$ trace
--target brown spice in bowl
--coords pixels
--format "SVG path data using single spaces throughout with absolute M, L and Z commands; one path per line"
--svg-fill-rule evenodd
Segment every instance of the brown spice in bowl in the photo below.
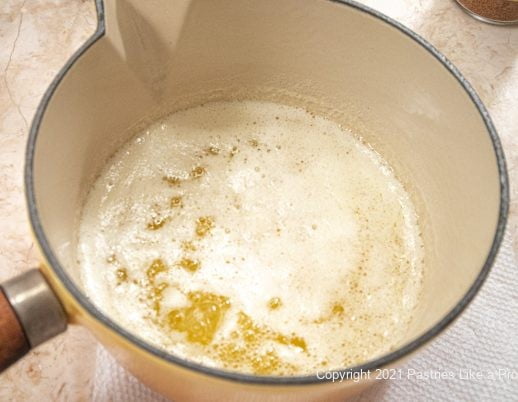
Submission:
M 506 23 L 518 22 L 518 2 L 511 0 L 458 0 L 456 1 L 469 11 L 485 19 L 492 21 Z

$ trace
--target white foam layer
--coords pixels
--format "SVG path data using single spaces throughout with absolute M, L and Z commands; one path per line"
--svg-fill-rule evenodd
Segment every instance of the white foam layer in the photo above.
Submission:
M 419 296 L 422 271 L 421 239 L 414 209 L 408 196 L 391 171 L 377 154 L 334 123 L 300 109 L 269 103 L 248 101 L 212 103 L 174 114 L 137 136 L 110 160 L 88 196 L 80 225 L 78 254 L 85 288 L 95 303 L 120 324 L 140 337 L 177 355 L 212 366 L 261 373 L 248 360 L 273 352 L 280 363 L 263 373 L 301 374 L 359 363 L 388 351 L 403 337 Z M 187 341 L 186 334 L 164 324 L 169 311 L 189 306 L 188 293 L 199 290 L 227 297 L 230 304 L 209 345 Z M 240 361 L 232 365 L 214 346 L 231 343 L 239 312 L 246 313 L 260 327 L 272 333 L 304 338 L 306 349 L 270 338 L 243 346 L 256 351 L 244 353 Z M 161 258 L 167 270 L 157 274 L 155 282 L 168 285 L 159 298 L 161 312 L 155 313 L 149 301 L 150 281 L 146 274 L 151 262 Z M 204 236 L 196 235 L 197 220 L 201 217 L 210 217 L 215 225 Z M 180 264 L 186 258 L 199 265 L 193 273 Z M 282 305 L 274 310 L 267 305 L 272 298 L 280 298 Z

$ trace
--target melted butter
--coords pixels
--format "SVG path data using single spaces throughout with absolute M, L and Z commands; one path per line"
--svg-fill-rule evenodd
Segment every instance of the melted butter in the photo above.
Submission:
M 178 263 L 179 266 L 184 269 L 190 272 L 196 272 L 200 267 L 200 263 L 199 261 L 195 261 L 189 258 L 182 258 Z
M 169 219 L 168 217 L 160 216 L 154 216 L 151 221 L 147 223 L 147 226 L 146 226 L 148 230 L 157 230 L 161 228 L 166 224 Z
M 338 304 L 334 304 L 332 308 L 332 313 L 336 315 L 340 315 L 344 313 L 345 310 L 343 306 L 342 305 L 337 303 Z
M 290 345 L 299 348 L 304 351 L 307 351 L 307 346 L 305 340 L 301 337 L 294 335 L 290 337 L 280 334 L 275 335 L 275 340 L 279 343 L 286 345 Z
M 210 216 L 201 216 L 203 217 L 199 217 L 196 221 L 196 226 L 195 231 L 197 236 L 199 237 L 203 237 L 207 235 L 212 229 L 214 226 L 214 218 Z
M 155 259 L 151 264 L 147 270 L 146 273 L 148 280 L 153 283 L 154 281 L 156 276 L 160 273 L 166 272 L 167 268 L 165 264 L 162 259 Z
M 167 272 L 167 267 L 162 259 L 154 259 L 146 271 L 146 275 L 148 280 L 145 286 L 146 294 L 146 298 L 155 316 L 157 316 L 160 314 L 162 306 L 161 305 L 163 298 L 163 293 L 170 285 L 166 282 L 162 282 L 156 285 L 156 279 L 157 275 Z
M 192 292 L 187 295 L 190 302 L 188 307 L 172 310 L 167 315 L 167 323 L 170 329 L 186 333 L 187 339 L 190 342 L 208 345 L 212 340 L 227 311 L 230 307 L 230 303 L 227 297 L 205 292 Z
M 267 352 L 256 355 L 251 358 L 250 361 L 251 366 L 255 374 L 263 375 L 267 375 L 275 373 L 279 371 L 282 367 L 283 363 L 276 352 L 272 351 L 267 351 Z
M 301 337 L 294 335 L 288 336 L 255 323 L 250 316 L 242 312 L 239 312 L 237 322 L 237 329 L 232 332 L 231 337 L 231 341 L 221 343 L 214 346 L 218 358 L 229 368 L 249 365 L 252 370 L 255 374 L 265 375 L 278 374 L 281 372 L 288 372 L 296 370 L 296 366 L 284 360 L 279 356 L 278 352 L 265 346 L 270 342 L 275 342 L 282 345 L 293 347 L 307 353 L 307 346 L 305 340 Z
M 341 303 L 337 302 L 333 303 L 328 313 L 322 315 L 318 318 L 312 321 L 316 324 L 321 324 L 329 322 L 335 320 L 335 322 L 337 318 L 342 319 L 345 314 L 345 309 Z
M 274 331 L 267 327 L 256 324 L 249 315 L 248 315 L 240 311 L 237 323 L 238 323 L 241 333 L 242 338 L 249 344 L 255 344 L 264 342 L 266 340 L 272 340 L 284 345 L 290 345 L 306 351 L 307 346 L 305 340 L 301 337 L 294 334 L 290 336 Z
M 163 292 L 169 287 L 169 283 L 163 282 L 155 285 L 154 282 L 148 286 L 147 300 L 151 303 L 151 307 L 156 316 L 160 315 L 162 308 L 162 302 L 164 297 Z
M 198 250 L 192 241 L 183 241 L 181 245 L 182 250 L 188 252 L 192 252 Z

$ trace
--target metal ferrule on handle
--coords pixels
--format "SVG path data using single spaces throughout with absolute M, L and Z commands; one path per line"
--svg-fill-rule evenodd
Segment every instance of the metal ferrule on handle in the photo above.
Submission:
M 0 372 L 5 369 L 33 348 L 64 331 L 67 326 L 67 316 L 61 304 L 43 276 L 38 269 L 32 269 L 1 284 L 0 303 Z

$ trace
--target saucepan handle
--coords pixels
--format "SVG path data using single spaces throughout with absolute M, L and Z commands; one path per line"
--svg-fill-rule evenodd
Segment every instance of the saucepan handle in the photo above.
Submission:
M 0 372 L 4 370 L 25 355 L 28 351 L 65 330 L 67 326 L 67 316 L 59 300 L 41 273 L 38 269 L 33 269 L 5 282 L 0 285 Z

